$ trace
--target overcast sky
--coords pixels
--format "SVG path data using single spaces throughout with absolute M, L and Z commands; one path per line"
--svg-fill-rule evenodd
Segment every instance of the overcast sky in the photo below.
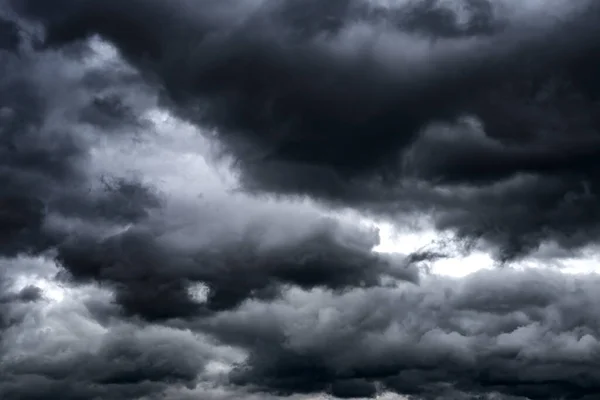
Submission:
M 0 399 L 13 400 L 310 400 L 351 398 L 397 400 L 472 399 L 489 400 L 596 399 L 600 394 L 600 99 L 600 4 L 591 0 L 13 0 L 0 0 Z

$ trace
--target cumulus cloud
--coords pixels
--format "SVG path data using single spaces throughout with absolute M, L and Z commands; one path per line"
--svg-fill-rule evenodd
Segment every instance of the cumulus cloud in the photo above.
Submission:
M 555 201 L 545 201 L 530 187 L 520 188 L 530 207 L 543 207 L 548 211 L 536 221 L 519 219 L 514 213 L 500 211 L 494 223 L 508 233 L 502 236 L 489 234 L 484 237 L 499 248 L 499 258 L 512 259 L 526 253 L 542 241 L 570 233 L 579 237 L 563 244 L 572 247 L 584 245 L 589 234 L 585 226 L 566 227 L 562 221 L 565 208 L 557 193 L 572 192 L 571 181 L 587 181 L 595 191 L 593 167 L 597 145 L 597 86 L 594 75 L 598 60 L 598 9 L 591 1 L 568 6 L 558 1 L 551 3 L 471 0 L 467 1 L 366 2 L 345 0 L 328 2 L 303 1 L 193 2 L 188 1 L 129 3 L 64 1 L 61 13 L 41 2 L 27 0 L 17 7 L 46 25 L 49 47 L 98 34 L 115 44 L 125 57 L 163 88 L 166 101 L 179 115 L 213 130 L 227 151 L 235 156 L 246 189 L 313 196 L 334 204 L 358 206 L 387 214 L 400 210 L 442 208 L 453 216 L 439 220 L 439 225 L 478 240 L 485 228 L 478 211 L 470 211 L 471 203 L 482 202 L 477 196 L 468 199 L 449 197 L 458 205 L 447 211 L 446 199 L 417 192 L 403 181 L 413 177 L 430 185 L 466 185 L 486 188 L 522 175 L 534 175 L 535 186 L 554 187 Z M 477 127 L 456 122 L 465 116 L 479 122 Z M 511 202 L 514 193 L 498 193 L 499 202 Z
M 91 74 L 100 72 L 85 66 L 86 61 L 73 59 L 59 51 L 40 53 L 31 48 L 31 40 L 23 38 L 22 48 L 1 53 L 2 63 L 0 106 L 0 151 L 2 155 L 0 178 L 3 189 L 0 198 L 0 210 L 2 243 L 0 250 L 3 255 L 12 255 L 22 252 L 41 252 L 54 244 L 66 233 L 57 231 L 48 223 L 48 217 L 81 218 L 93 218 L 98 214 L 96 209 L 104 209 L 101 220 L 134 219 L 143 213 L 142 208 L 152 205 L 152 192 L 148 191 L 145 197 L 143 188 L 135 189 L 137 183 L 105 177 L 107 184 L 95 191 L 89 182 L 100 179 L 86 173 L 85 164 L 90 155 L 88 146 L 100 140 L 107 140 L 107 132 L 98 133 L 81 125 L 77 120 L 82 108 L 92 101 L 93 92 L 84 82 Z M 129 205 L 140 210 L 126 209 L 125 197 L 138 196 Z
M 486 0 L 264 0 L 82 1 L 0 0 L 0 376 L 1 399 L 279 399 L 364 398 L 417 399 L 590 399 L 600 390 L 597 386 L 597 274 L 569 275 L 559 270 L 516 268 L 516 260 L 552 262 L 596 243 L 598 234 L 597 161 L 600 123 L 598 69 L 600 7 L 594 2 Z M 475 251 L 486 251 L 502 266 L 456 279 L 437 275 L 431 265 Z M 435 230 L 433 243 L 418 249 L 401 242 L 392 254 L 378 250 L 382 237 L 378 222 L 407 231 L 423 220 Z
M 534 399 L 563 398 L 581 398 L 596 392 L 597 338 L 596 298 L 597 276 L 566 276 L 556 272 L 506 270 L 478 272 L 463 279 L 433 277 L 424 281 L 420 287 L 406 286 L 399 290 L 386 288 L 361 289 L 337 297 L 321 290 L 311 291 L 292 290 L 284 300 L 274 302 L 251 302 L 237 310 L 219 315 L 202 324 L 226 341 L 251 349 L 249 361 L 234 372 L 233 381 L 239 384 L 251 384 L 283 393 L 292 393 L 328 390 L 341 397 L 361 397 L 382 385 L 399 393 L 412 394 L 419 398 L 453 398 L 461 392 L 473 396 L 494 392 Z
M 153 326 L 143 327 L 131 322 L 124 322 L 115 317 L 119 314 L 111 303 L 111 295 L 93 285 L 79 288 L 63 287 L 66 300 L 56 303 L 47 301 L 30 308 L 29 312 L 20 322 L 4 332 L 0 368 L 3 378 L 0 393 L 5 399 L 39 399 L 59 396 L 66 399 L 113 398 L 120 399 L 149 398 L 171 387 L 185 388 L 200 380 L 211 362 L 235 358 L 235 353 L 219 347 L 210 339 L 189 331 Z

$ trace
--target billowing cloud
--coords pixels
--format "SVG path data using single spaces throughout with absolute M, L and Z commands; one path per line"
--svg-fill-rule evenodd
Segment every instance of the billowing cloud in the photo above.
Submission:
M 224 313 L 202 324 L 227 342 L 250 348 L 248 362 L 232 373 L 233 382 L 245 385 L 252 384 L 280 393 L 293 393 L 329 390 L 341 397 L 363 397 L 380 385 L 403 394 L 411 394 L 419 398 L 453 398 L 462 392 L 472 396 L 495 392 L 532 399 L 565 398 L 587 398 L 598 391 L 596 372 L 598 347 L 595 296 L 598 280 L 596 276 L 567 277 L 557 272 L 527 272 L 507 269 L 496 271 L 482 271 L 463 279 L 437 278 L 427 279 L 418 287 L 360 289 L 337 297 L 323 291 L 290 291 L 284 300 L 271 303 L 251 302 L 235 311 Z
M 512 259 L 530 251 L 542 241 L 556 239 L 571 247 L 585 245 L 591 235 L 584 223 L 567 226 L 562 220 L 573 211 L 561 201 L 562 193 L 573 191 L 571 181 L 587 182 L 595 194 L 593 161 L 596 157 L 598 118 L 595 69 L 598 64 L 598 9 L 591 1 L 569 6 L 557 1 L 549 4 L 475 1 L 368 2 L 343 0 L 330 2 L 300 1 L 197 2 L 189 1 L 132 3 L 63 1 L 62 13 L 36 0 L 27 0 L 21 8 L 47 26 L 47 45 L 55 45 L 98 34 L 115 44 L 129 61 L 162 84 L 167 100 L 179 114 L 214 131 L 229 152 L 237 158 L 246 188 L 307 195 L 338 204 L 366 207 L 377 212 L 437 208 L 452 213 L 437 224 L 471 238 L 484 237 L 499 248 L 499 259 Z M 447 199 L 415 192 L 403 183 L 407 178 L 423 180 L 425 185 L 484 186 L 489 197 L 493 186 L 523 175 L 533 176 L 535 184 L 520 189 L 529 206 L 543 209 L 536 220 L 519 218 L 514 212 L 498 210 L 493 222 L 507 234 L 495 235 L 486 228 L 478 210 L 471 211 L 471 204 L 482 202 L 479 196 L 449 199 L 459 204 L 448 210 Z M 511 191 L 496 192 L 496 202 L 507 203 L 514 199 Z M 536 186 L 547 187 L 553 200 L 542 199 Z M 465 116 L 475 120 L 476 125 L 457 122 Z M 566 241 L 564 229 L 579 238 Z
M 20 49 L 0 52 L 2 63 L 0 105 L 0 183 L 3 189 L 0 195 L 1 244 L 0 251 L 3 255 L 12 255 L 22 252 L 41 252 L 55 244 L 66 232 L 57 231 L 48 222 L 48 217 L 81 218 L 93 218 L 98 215 L 104 220 L 135 219 L 143 213 L 143 208 L 154 204 L 151 190 L 136 187 L 137 183 L 105 177 L 105 185 L 93 190 L 91 180 L 99 181 L 100 177 L 89 176 L 84 169 L 89 155 L 89 146 L 96 141 L 106 139 L 107 131 L 100 135 L 78 122 L 78 114 L 92 102 L 93 93 L 86 82 L 90 75 L 100 73 L 96 68 L 59 51 L 40 53 L 31 48 L 33 38 L 23 37 Z M 127 209 L 125 197 L 137 196 L 128 205 L 137 209 Z
M 574 275 L 548 268 L 523 268 L 527 263 L 557 265 L 556 260 L 597 247 L 599 211 L 596 165 L 600 128 L 599 87 L 600 7 L 594 2 L 490 0 L 264 0 L 82 1 L 0 0 L 0 373 L 0 399 L 276 399 L 312 400 L 325 398 L 454 399 L 593 399 L 597 392 L 598 274 Z M 488 253 L 502 268 L 486 269 L 457 279 L 438 275 L 433 265 L 475 251 Z M 393 253 L 381 252 L 380 222 L 407 232 L 422 223 L 434 230 L 432 244 L 419 248 L 401 240 Z
M 21 321 L 5 331 L 3 337 L 0 372 L 3 376 L 0 393 L 6 399 L 37 399 L 57 397 L 72 399 L 107 398 L 123 399 L 145 398 L 159 394 L 169 388 L 192 387 L 210 367 L 210 363 L 235 359 L 235 353 L 220 347 L 207 337 L 188 331 L 156 326 L 143 327 L 136 324 L 119 321 L 110 294 L 94 286 L 78 288 L 62 287 L 66 298 L 58 303 L 48 300 L 38 302 Z M 19 299 L 24 302 L 24 293 L 32 289 L 26 288 L 20 292 Z M 46 270 L 52 271 L 51 264 L 38 263 Z M 29 262 L 21 259 L 20 264 Z
M 200 312 L 202 307 L 189 296 L 190 284 L 201 281 L 209 290 L 206 305 L 211 311 L 235 307 L 249 297 L 274 297 L 281 285 L 291 284 L 308 288 L 322 286 L 337 290 L 354 287 L 380 285 L 382 276 L 417 282 L 418 270 L 402 258 L 372 252 L 378 236 L 348 227 L 339 226 L 333 220 L 295 221 L 296 225 L 279 227 L 290 231 L 269 231 L 270 226 L 258 221 L 239 231 L 203 232 L 209 221 L 204 217 L 198 221 L 188 221 L 196 224 L 186 229 L 163 232 L 152 227 L 132 229 L 104 240 L 76 238 L 59 247 L 58 258 L 64 267 L 77 279 L 99 279 L 118 284 L 118 297 L 127 308 L 153 318 L 184 316 Z M 215 244 L 214 239 L 220 233 L 232 238 Z M 297 238 L 279 238 L 274 236 L 281 233 Z M 222 223 L 226 223 L 227 210 L 223 210 Z M 207 233 L 215 236 L 209 239 L 201 237 Z M 194 240 L 186 243 L 185 234 Z M 294 234 L 293 229 L 306 231 Z

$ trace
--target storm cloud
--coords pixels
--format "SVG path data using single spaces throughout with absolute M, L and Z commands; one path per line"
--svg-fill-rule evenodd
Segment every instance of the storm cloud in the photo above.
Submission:
M 227 153 L 235 156 L 244 186 L 249 190 L 308 195 L 331 204 L 366 208 L 378 213 L 437 208 L 447 212 L 447 199 L 415 193 L 402 182 L 412 178 L 434 187 L 441 185 L 484 187 L 487 194 L 498 184 L 531 174 L 536 186 L 555 187 L 554 200 L 543 199 L 529 187 L 520 189 L 530 208 L 542 208 L 538 220 L 526 220 L 495 205 L 497 216 L 487 210 L 469 211 L 481 198 L 454 199 L 450 217 L 438 220 L 438 226 L 478 240 L 486 228 L 480 214 L 490 214 L 505 235 L 484 234 L 485 239 L 497 246 L 500 259 L 513 259 L 529 252 L 545 240 L 558 240 L 574 248 L 585 245 L 593 227 L 568 225 L 561 194 L 574 191 L 573 182 L 586 182 L 594 195 L 598 121 L 596 69 L 598 65 L 598 8 L 592 1 L 570 6 L 557 2 L 545 8 L 530 1 L 520 7 L 511 1 L 401 2 L 387 4 L 344 0 L 324 3 L 316 1 L 194 2 L 74 2 L 65 0 L 60 12 L 43 2 L 19 1 L 19 8 L 47 27 L 46 44 L 53 47 L 99 34 L 119 48 L 125 58 L 161 87 L 164 99 L 177 114 L 214 131 Z M 512 202 L 512 191 L 499 192 L 497 202 Z M 475 120 L 475 126 L 460 122 L 465 118 Z
M 591 399 L 598 395 L 598 274 L 591 272 L 573 274 L 554 267 L 596 256 L 600 221 L 597 164 L 600 140 L 600 8 L 596 2 L 485 0 L 243 0 L 102 0 L 0 0 L 0 377 L 1 399 L 296 399 L 346 398 L 433 399 Z M 462 278 L 438 273 L 441 263 L 466 263 L 474 253 L 488 258 Z M 382 249 L 390 239 L 381 226 L 387 226 L 400 236 L 391 252 Z M 430 239 L 410 242 L 427 228 Z
M 595 373 L 597 362 L 597 323 L 594 293 L 598 278 L 591 276 L 565 278 L 561 273 L 528 272 L 503 270 L 477 273 L 462 280 L 439 278 L 428 280 L 418 287 L 363 289 L 337 297 L 322 291 L 292 291 L 284 301 L 270 303 L 252 302 L 236 311 L 218 316 L 206 323 L 220 336 L 252 349 L 248 364 L 234 372 L 234 382 L 274 388 L 282 393 L 292 393 L 330 390 L 341 397 L 361 397 L 381 384 L 400 393 L 413 394 L 418 398 L 454 397 L 460 391 L 474 395 L 496 392 L 533 399 L 564 398 L 582 398 L 598 391 Z M 237 332 L 248 332 L 246 337 Z

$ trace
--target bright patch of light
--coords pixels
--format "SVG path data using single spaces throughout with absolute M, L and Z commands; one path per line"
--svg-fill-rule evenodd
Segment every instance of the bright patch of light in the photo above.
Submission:
M 493 259 L 488 255 L 483 253 L 477 252 L 464 257 L 458 257 L 443 259 L 434 262 L 431 268 L 432 274 L 455 277 L 463 277 L 476 272 L 480 270 L 493 268 L 495 264 Z
M 384 253 L 402 253 L 407 254 L 413 252 L 426 246 L 433 242 L 436 238 L 436 234 L 433 230 L 427 231 L 423 231 L 407 230 L 403 232 L 396 229 L 390 224 L 378 224 L 380 236 L 380 244 L 373 251 Z
M 98 37 L 93 37 L 89 42 L 90 47 L 93 53 L 92 56 L 87 58 L 86 61 L 87 65 L 92 68 L 98 67 L 109 64 L 114 64 L 119 61 L 119 56 L 117 48 L 108 42 L 102 40 Z
M 222 362 L 211 360 L 205 367 L 205 372 L 210 375 L 217 375 L 226 374 L 232 370 L 233 366 L 229 364 L 226 364 Z
M 51 262 L 45 259 L 37 257 L 35 258 L 24 257 L 17 259 L 18 266 L 22 267 L 23 275 L 18 276 L 14 281 L 12 290 L 17 292 L 31 286 L 39 288 L 42 292 L 43 298 L 52 302 L 60 302 L 64 300 L 66 295 L 67 289 L 58 282 L 53 280 L 53 276 L 57 271 L 55 265 Z
M 41 289 L 45 297 L 50 300 L 56 302 L 60 302 L 65 299 L 66 289 L 60 285 L 54 282 L 45 280 L 39 280 L 35 282 L 35 285 Z
M 399 253 L 407 255 L 419 251 L 427 249 L 437 250 L 434 244 L 438 236 L 435 231 L 431 230 L 419 231 L 409 231 L 401 232 L 396 230 L 390 225 L 380 225 L 380 234 L 381 240 L 380 245 L 374 248 L 374 251 L 384 253 Z M 464 256 L 457 255 L 433 261 L 429 264 L 431 274 L 455 277 L 463 277 L 480 270 L 485 269 L 493 268 L 495 264 L 493 259 L 488 255 L 482 252 L 474 252 Z
M 564 274 L 581 274 L 600 273 L 600 249 L 591 247 L 571 256 L 553 257 L 542 257 L 548 246 L 543 247 L 529 258 L 516 262 L 512 266 L 517 269 L 546 268 L 560 269 Z M 400 231 L 388 224 L 378 225 L 381 239 L 380 245 L 374 248 L 374 251 L 384 253 L 398 253 L 407 255 L 426 249 L 445 251 L 434 245 L 439 235 L 432 229 L 405 231 Z M 491 255 L 484 252 L 476 250 L 467 254 L 451 253 L 449 258 L 443 258 L 430 262 L 429 266 L 431 274 L 453 277 L 464 277 L 481 270 L 494 268 L 498 265 Z
M 193 300 L 199 303 L 203 303 L 207 301 L 209 290 L 208 286 L 202 283 L 197 283 L 188 288 L 188 293 Z

